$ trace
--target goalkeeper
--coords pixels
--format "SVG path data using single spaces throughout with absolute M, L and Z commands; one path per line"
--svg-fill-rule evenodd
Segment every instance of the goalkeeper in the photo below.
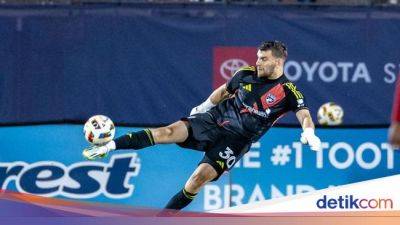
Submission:
M 229 81 L 215 90 L 204 103 L 192 109 L 190 116 L 168 126 L 131 133 L 119 137 L 103 146 L 91 146 L 83 151 L 83 155 L 90 160 L 119 149 L 141 149 L 157 144 L 176 143 L 181 147 L 204 151 L 205 155 L 182 189 L 169 201 L 165 208 L 179 210 L 187 206 L 195 197 L 202 187 L 208 182 L 217 180 L 224 171 L 230 170 L 233 166 L 250 148 L 251 144 L 261 138 L 274 123 L 288 111 L 294 111 L 303 129 L 301 136 L 302 143 L 310 145 L 311 149 L 316 151 L 321 149 L 321 141 L 314 133 L 314 126 L 304 97 L 294 84 L 287 79 L 283 72 L 284 64 L 287 57 L 287 50 L 284 44 L 278 41 L 266 41 L 258 49 L 256 67 L 251 66 L 239 69 Z

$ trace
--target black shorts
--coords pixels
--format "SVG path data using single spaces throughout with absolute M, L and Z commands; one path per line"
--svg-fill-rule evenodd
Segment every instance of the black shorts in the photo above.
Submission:
M 209 163 L 217 171 L 218 175 L 213 181 L 217 180 L 222 175 L 224 171 L 229 171 L 237 161 L 239 161 L 246 152 L 248 152 L 251 146 L 251 141 L 245 138 L 236 135 L 231 132 L 226 130 L 219 126 L 210 113 L 203 113 L 181 119 L 189 123 L 189 137 L 182 143 L 176 143 L 183 148 L 188 148 L 205 152 L 205 155 L 199 164 L 204 163 Z

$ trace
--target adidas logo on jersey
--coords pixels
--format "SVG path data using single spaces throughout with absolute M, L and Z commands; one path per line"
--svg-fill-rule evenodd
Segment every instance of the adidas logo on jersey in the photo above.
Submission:
M 249 92 L 253 91 L 252 90 L 252 85 L 250 84 L 246 84 L 248 85 L 244 85 L 243 88 L 244 89 Z

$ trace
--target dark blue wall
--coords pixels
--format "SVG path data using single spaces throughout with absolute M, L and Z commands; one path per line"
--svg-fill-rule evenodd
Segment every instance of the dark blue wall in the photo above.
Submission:
M 213 89 L 213 49 L 217 46 L 239 47 L 244 46 L 256 47 L 262 40 L 277 39 L 287 42 L 289 53 L 287 72 L 307 97 L 314 114 L 321 104 L 328 101 L 337 101 L 345 110 L 345 124 L 388 125 L 395 77 L 399 73 L 400 61 L 400 8 L 324 8 L 221 6 L 143 5 L 139 7 L 123 7 L 101 6 L 61 8 L 0 8 L 0 124 L 75 121 L 82 121 L 94 114 L 106 114 L 116 122 L 138 125 L 154 125 L 172 122 L 188 114 L 191 108 L 203 101 Z M 295 123 L 294 117 L 290 117 L 280 122 L 285 123 Z M 307 68 L 314 68 L 316 72 L 307 74 Z

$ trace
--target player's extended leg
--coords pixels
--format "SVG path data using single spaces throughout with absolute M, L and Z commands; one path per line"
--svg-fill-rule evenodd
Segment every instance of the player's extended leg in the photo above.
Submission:
M 182 142 L 186 140 L 188 136 L 188 127 L 187 122 L 183 121 L 178 121 L 168 126 L 152 129 L 147 129 L 136 132 L 129 133 L 119 137 L 103 146 L 92 146 L 84 150 L 83 153 L 84 156 L 89 159 L 94 159 L 102 156 L 106 154 L 110 151 L 118 149 L 140 149 L 148 147 L 156 144 L 167 143 L 178 143 Z
M 155 144 L 176 143 L 184 142 L 187 139 L 188 135 L 188 122 L 184 121 L 178 121 L 168 126 L 153 129 L 149 129 L 152 135 Z
M 197 168 L 190 177 L 186 183 L 183 189 L 178 192 L 175 196 L 171 198 L 167 205 L 164 207 L 167 209 L 172 209 L 179 210 L 187 206 L 194 198 L 200 190 L 202 186 L 203 186 L 210 181 L 217 177 L 218 175 L 216 171 L 210 164 L 206 163 L 201 163 Z
M 188 137 L 188 133 L 187 122 L 182 121 L 178 121 L 168 126 L 152 129 L 147 129 L 137 132 L 132 132 L 117 138 L 114 140 L 115 144 L 115 149 L 140 149 L 151 146 L 156 144 L 165 143 L 176 143 L 183 142 Z

